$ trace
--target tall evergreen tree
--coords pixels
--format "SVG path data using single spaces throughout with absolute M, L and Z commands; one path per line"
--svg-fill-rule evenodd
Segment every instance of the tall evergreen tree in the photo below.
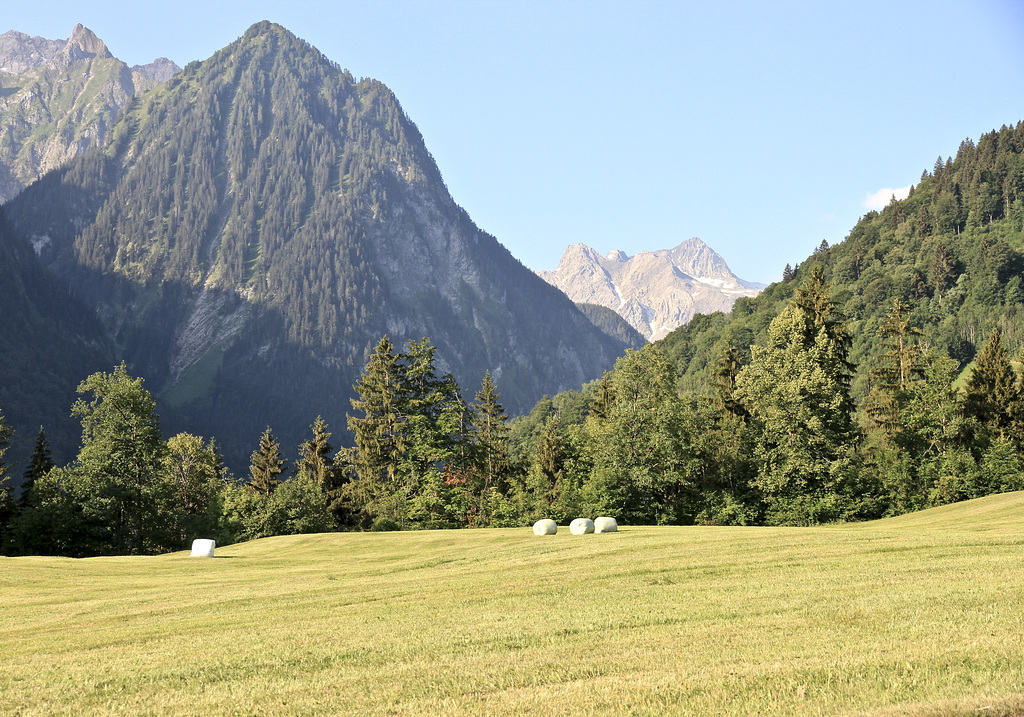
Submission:
M 907 308 L 900 299 L 896 298 L 888 316 L 879 329 L 882 353 L 876 357 L 876 364 L 871 370 L 872 388 L 865 402 L 865 410 L 872 419 L 886 434 L 889 438 L 893 438 L 902 428 L 901 412 L 909 397 L 909 393 L 915 382 L 921 379 L 924 373 L 922 362 L 922 350 L 916 339 L 921 335 L 921 331 L 912 325 Z
M 735 398 L 736 379 L 741 367 L 739 354 L 734 343 L 731 339 L 727 339 L 714 366 L 712 375 L 713 383 L 718 399 L 723 410 L 734 416 L 747 416 L 745 409 Z
M 359 477 L 365 502 L 370 502 L 389 485 L 397 480 L 400 455 L 406 449 L 402 427 L 405 418 L 402 414 L 402 400 L 404 369 L 390 339 L 386 335 L 378 343 L 359 380 L 354 387 L 358 397 L 351 399 L 352 409 L 362 415 L 348 415 L 348 429 L 353 433 L 355 444 L 355 470 Z
M 851 510 L 848 499 L 854 492 L 848 484 L 853 472 L 858 433 L 854 421 L 850 386 L 849 335 L 819 268 L 815 268 L 807 282 L 798 290 L 793 301 L 769 324 L 769 346 L 752 346 L 751 362 L 737 376 L 737 396 L 752 416 L 758 435 L 755 451 L 760 471 L 755 483 L 766 499 L 771 523 L 813 523 L 835 519 Z
M 991 437 L 1000 437 L 1013 440 L 1021 445 L 1023 439 L 1021 421 L 1024 417 L 1024 400 L 1018 380 L 1002 342 L 1000 330 L 994 329 L 990 335 L 989 341 L 976 358 L 973 372 L 965 387 L 965 414 L 975 418 Z
M 30 492 L 37 479 L 49 472 L 54 466 L 51 453 L 44 429 L 41 425 L 36 440 L 30 459 L 29 464 L 23 476 L 21 496 L 19 502 L 22 508 L 28 505 Z
M 474 460 L 474 474 L 477 478 L 474 492 L 479 498 L 478 509 L 482 521 L 487 521 L 489 511 L 488 502 L 492 490 L 504 492 L 506 472 L 510 463 L 510 449 L 508 419 L 502 406 L 499 402 L 500 395 L 488 369 L 485 373 L 480 390 L 476 394 L 470 412 L 470 436 L 473 444 Z
M 261 435 L 258 448 L 252 454 L 250 464 L 250 480 L 248 486 L 253 491 L 267 496 L 271 495 L 281 483 L 280 477 L 284 472 L 285 460 L 281 457 L 280 444 L 275 440 L 269 425 Z
M 296 474 L 303 474 L 312 478 L 325 492 L 333 485 L 334 460 L 332 455 L 333 447 L 329 441 L 332 434 L 328 430 L 328 426 L 321 416 L 317 416 L 311 427 L 312 437 L 301 444 L 299 451 L 299 459 L 295 467 Z

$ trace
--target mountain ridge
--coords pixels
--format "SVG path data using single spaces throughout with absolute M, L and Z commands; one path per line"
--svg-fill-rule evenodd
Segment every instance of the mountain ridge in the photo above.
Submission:
M 537 271 L 540 277 L 560 289 L 576 302 L 596 304 L 616 311 L 649 341 L 658 340 L 690 320 L 695 314 L 729 310 L 736 298 L 756 296 L 765 286 L 757 283 L 744 281 L 732 273 L 724 259 L 697 237 L 683 241 L 672 249 L 639 252 L 632 257 L 617 249 L 604 256 L 584 243 L 567 247 L 555 271 Z
M 136 95 L 160 83 L 158 79 L 181 69 L 165 58 L 135 69 L 113 56 L 103 41 L 82 24 L 77 24 L 67 40 L 48 40 L 12 30 L 0 36 L 0 203 L 7 201 L 40 176 L 92 148 L 101 146 L 122 108 Z

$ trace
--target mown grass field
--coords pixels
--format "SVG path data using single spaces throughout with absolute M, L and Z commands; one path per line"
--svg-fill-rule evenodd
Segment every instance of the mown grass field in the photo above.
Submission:
M 529 529 L 291 536 L 220 548 L 215 559 L 189 559 L 187 552 L 157 557 L 72 559 L 0 558 L 0 714 L 252 714 L 479 715 L 484 714 L 905 715 L 1024 715 L 1024 493 L 1013 493 L 869 524 L 808 529 L 624 527 L 618 534 L 535 537 Z

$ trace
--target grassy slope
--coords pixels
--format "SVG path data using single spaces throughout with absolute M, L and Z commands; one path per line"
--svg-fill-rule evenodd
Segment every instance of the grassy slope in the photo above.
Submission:
M 535 538 L 528 529 L 280 537 L 222 548 L 213 560 L 190 559 L 186 553 L 157 557 L 80 559 L 0 558 L 0 589 L 6 608 L 0 618 L 0 712 L 19 714 L 102 712 L 200 714 L 228 713 L 493 714 L 982 714 L 1024 714 L 1024 493 L 1014 493 L 869 524 L 820 528 L 625 528 L 619 534 Z

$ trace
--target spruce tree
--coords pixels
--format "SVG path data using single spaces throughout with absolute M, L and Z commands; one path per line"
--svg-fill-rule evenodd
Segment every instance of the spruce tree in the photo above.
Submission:
M 749 412 L 757 433 L 755 453 L 759 468 L 755 484 L 767 500 L 770 523 L 816 523 L 835 519 L 847 513 L 853 492 L 846 484 L 853 472 L 855 451 L 859 436 L 853 417 L 853 404 L 850 391 L 849 335 L 818 266 L 809 279 L 796 293 L 794 300 L 770 323 L 768 346 L 752 346 L 751 362 L 737 376 L 737 397 Z
M 974 370 L 965 388 L 965 414 L 974 418 L 985 428 L 990 437 L 1000 437 L 1017 441 L 1019 446 L 1022 441 L 1021 422 L 1024 405 L 1021 390 L 1005 349 L 998 329 L 994 329 L 985 348 L 979 353 L 975 361 Z
M 355 468 L 364 490 L 369 491 L 368 499 L 382 491 L 397 479 L 400 455 L 406 447 L 401 428 L 404 421 L 401 409 L 404 375 L 404 369 L 389 338 L 385 336 L 378 343 L 359 380 L 354 387 L 358 397 L 351 399 L 352 408 L 361 415 L 348 415 L 348 429 L 353 433 L 355 444 Z
M 912 325 L 907 308 L 900 299 L 896 298 L 888 316 L 879 329 L 883 352 L 876 357 L 876 365 L 870 371 L 872 388 L 865 402 L 865 410 L 875 423 L 892 439 L 904 426 L 900 418 L 903 407 L 909 399 L 909 392 L 915 383 L 922 378 L 924 371 L 921 346 L 915 340 L 922 332 Z
M 28 467 L 23 475 L 22 491 L 19 503 L 23 508 L 28 505 L 32 488 L 36 481 L 54 467 L 51 453 L 44 429 L 40 427 Z
M 503 483 L 510 460 L 509 429 L 505 412 L 499 401 L 500 395 L 488 369 L 485 373 L 480 390 L 476 394 L 470 412 L 470 434 L 473 446 L 474 460 L 474 473 L 478 479 L 474 491 L 479 497 L 479 511 L 482 520 L 486 521 L 488 517 L 488 503 L 490 491 L 504 488 Z
M 304 474 L 311 478 L 325 491 L 331 487 L 333 482 L 334 461 L 331 455 L 333 448 L 329 441 L 332 434 L 328 431 L 328 426 L 321 416 L 317 416 L 316 420 L 310 427 L 313 434 L 310 439 L 302 443 L 299 450 L 299 459 L 295 467 L 296 474 Z
M 735 397 L 735 381 L 741 366 L 738 352 L 732 340 L 727 339 L 714 366 L 712 377 L 712 382 L 722 409 L 733 416 L 744 416 L 748 414 Z
M 282 483 L 279 477 L 284 471 L 285 462 L 281 457 L 280 446 L 274 437 L 269 425 L 260 437 L 259 447 L 251 455 L 249 488 L 255 492 L 268 496 Z

